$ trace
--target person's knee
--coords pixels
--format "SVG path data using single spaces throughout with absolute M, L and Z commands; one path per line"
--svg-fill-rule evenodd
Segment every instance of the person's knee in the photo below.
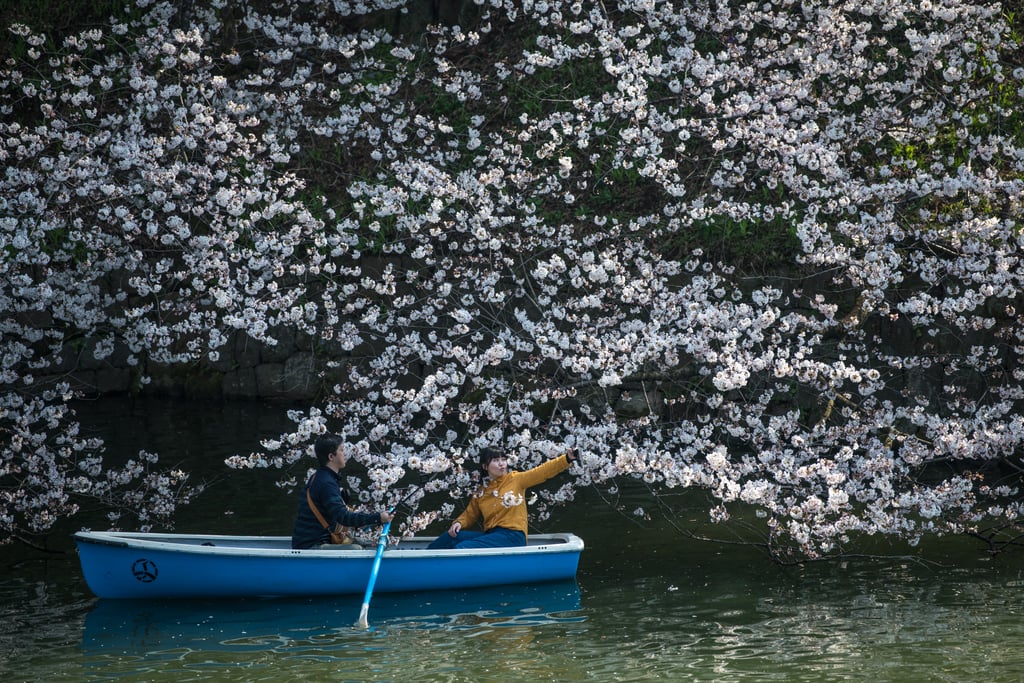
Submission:
M 455 540 L 446 534 L 443 534 L 430 543 L 427 547 L 427 549 L 448 549 L 452 548 Z

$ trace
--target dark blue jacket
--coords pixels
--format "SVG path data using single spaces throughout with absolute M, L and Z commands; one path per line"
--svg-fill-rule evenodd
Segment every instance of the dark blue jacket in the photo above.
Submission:
M 326 466 L 318 469 L 304 488 L 300 492 L 298 499 L 297 514 L 292 539 L 292 547 L 297 549 L 317 547 L 330 541 L 330 529 L 334 529 L 337 524 L 350 527 L 358 527 L 380 524 L 380 513 L 362 513 L 350 511 L 345 503 L 340 485 L 340 476 Z M 307 489 L 310 493 L 313 501 L 328 524 L 328 529 L 324 528 L 311 510 L 306 497 Z

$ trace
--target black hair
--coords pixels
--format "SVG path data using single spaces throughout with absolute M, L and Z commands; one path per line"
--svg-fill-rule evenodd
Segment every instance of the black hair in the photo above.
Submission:
M 325 433 L 318 438 L 315 443 L 314 450 L 319 466 L 325 466 L 329 458 L 343 441 L 341 437 L 336 434 L 330 433 Z
M 484 448 L 479 453 L 479 462 L 481 469 L 485 472 L 487 471 L 489 463 L 494 459 L 501 456 L 503 454 L 492 448 Z

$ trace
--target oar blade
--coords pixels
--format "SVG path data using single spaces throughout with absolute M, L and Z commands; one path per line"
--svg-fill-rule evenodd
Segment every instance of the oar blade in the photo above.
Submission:
M 368 619 L 368 610 L 369 606 L 366 602 L 362 606 L 360 614 L 358 619 L 353 626 L 358 629 L 365 630 L 369 628 Z

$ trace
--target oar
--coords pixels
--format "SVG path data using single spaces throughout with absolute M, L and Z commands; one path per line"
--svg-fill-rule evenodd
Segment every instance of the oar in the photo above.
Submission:
M 354 626 L 360 629 L 365 629 L 369 627 L 367 618 L 369 606 L 384 550 L 386 548 L 391 521 L 384 524 L 379 538 L 376 552 L 358 620 Z M 405 496 L 389 509 L 389 513 L 394 514 L 396 510 L 412 496 L 421 486 L 411 486 Z M 436 473 L 429 478 L 431 480 L 440 473 Z
M 391 521 L 387 521 L 383 527 L 378 542 L 377 549 L 373 563 L 369 580 L 364 596 L 359 618 L 355 624 L 356 628 L 365 629 L 369 627 L 367 618 L 369 606 L 384 550 L 386 548 Z M 416 486 L 411 489 L 400 501 L 390 508 L 389 513 L 394 514 L 398 507 L 408 500 L 416 490 Z
M 356 628 L 363 629 L 368 629 L 368 610 L 373 590 L 377 577 L 383 554 L 388 541 L 388 536 L 391 520 L 384 524 L 378 541 L 377 548 L 372 567 L 367 587 L 366 587 L 359 617 L 355 625 Z

